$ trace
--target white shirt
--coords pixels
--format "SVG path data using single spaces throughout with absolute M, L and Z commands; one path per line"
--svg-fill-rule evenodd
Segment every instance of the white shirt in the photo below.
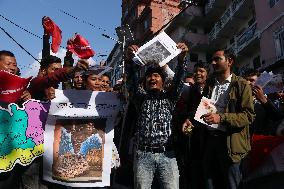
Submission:
M 217 107 L 217 112 L 224 113 L 225 111 L 226 106 L 228 102 L 229 91 L 229 87 L 231 83 L 232 75 L 232 74 L 227 78 L 224 80 L 226 81 L 220 82 L 217 80 L 215 82 L 213 89 L 211 98 L 215 103 L 216 109 Z M 220 125 L 219 125 L 217 129 L 225 131 L 226 130 L 224 126 Z

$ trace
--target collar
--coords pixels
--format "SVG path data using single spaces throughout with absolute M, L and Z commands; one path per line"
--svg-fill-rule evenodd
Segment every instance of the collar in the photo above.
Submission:
M 220 84 L 231 83 L 232 79 L 232 74 L 231 74 L 225 79 L 226 80 L 221 83 L 215 78 L 215 82 L 218 84 Z

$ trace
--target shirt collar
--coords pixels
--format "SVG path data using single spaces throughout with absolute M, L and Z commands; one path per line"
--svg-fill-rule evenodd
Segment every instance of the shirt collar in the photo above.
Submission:
M 230 74 L 225 80 L 225 81 L 221 83 L 216 79 L 215 80 L 216 83 L 219 84 L 231 83 L 232 78 L 232 74 Z

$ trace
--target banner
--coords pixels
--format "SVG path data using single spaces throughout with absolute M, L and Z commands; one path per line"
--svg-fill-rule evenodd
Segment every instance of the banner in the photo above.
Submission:
M 31 78 L 22 78 L 18 76 L 5 71 L 0 71 L 0 98 L 2 102 L 11 103 L 17 102 L 20 98 L 24 91 L 27 87 Z
M 7 109 L 0 106 L 0 172 L 7 172 L 12 170 L 16 163 L 18 163 L 24 166 L 31 164 L 33 160 L 43 154 L 43 134 L 44 130 L 43 127 L 46 116 L 47 116 L 48 104 L 41 104 L 40 102 L 33 100 L 29 100 L 23 104 L 23 108 L 20 108 L 16 103 L 9 104 Z
M 81 90 L 65 90 L 67 91 L 56 90 L 56 98 L 52 100 L 47 121 L 44 138 L 45 142 L 44 166 L 43 179 L 47 181 L 67 186 L 76 187 L 102 187 L 110 185 L 111 162 L 112 156 L 112 149 L 114 133 L 113 131 L 114 123 L 120 107 L 120 102 L 114 93 L 100 92 L 96 92 Z

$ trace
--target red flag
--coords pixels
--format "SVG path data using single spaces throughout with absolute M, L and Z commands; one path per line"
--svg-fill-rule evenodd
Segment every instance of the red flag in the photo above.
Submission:
M 75 34 L 75 36 L 70 40 L 68 40 L 67 45 L 67 49 L 73 53 L 75 53 L 79 58 L 83 59 L 87 59 L 94 56 L 95 55 L 95 51 L 92 50 L 90 46 L 88 41 L 80 35 L 79 34 Z
M 31 79 L 31 77 L 29 78 L 22 78 L 18 76 L 5 71 L 0 71 L 0 81 L 1 79 L 0 86 L 0 101 L 3 102 L 12 103 L 16 103 L 20 98 L 23 93 L 26 89 L 28 84 Z
M 52 42 L 51 49 L 53 53 L 55 53 L 57 52 L 62 40 L 62 36 L 61 34 L 62 32 L 58 26 L 48 17 L 46 17 L 43 21 L 43 25 L 45 29 L 48 33 L 48 34 L 52 36 Z

